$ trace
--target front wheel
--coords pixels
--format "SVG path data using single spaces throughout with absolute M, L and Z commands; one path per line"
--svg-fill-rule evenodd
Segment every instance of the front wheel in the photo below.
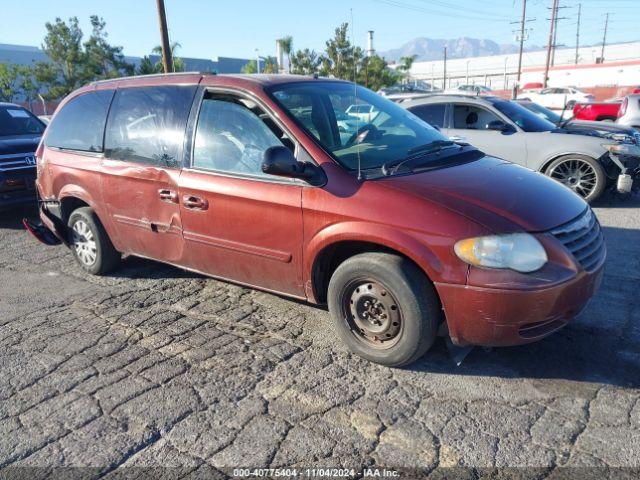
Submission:
M 99 275 L 107 273 L 115 268 L 121 260 L 120 254 L 116 251 L 95 212 L 90 207 L 82 207 L 73 211 L 68 220 L 69 242 L 73 255 L 80 266 L 87 272 L 94 275 Z
M 372 252 L 357 255 L 348 259 L 338 266 L 330 280 L 328 292 L 328 303 L 338 334 L 351 351 L 368 360 L 391 367 L 399 367 L 412 363 L 426 353 L 435 340 L 441 317 L 441 312 L 436 292 L 426 276 L 410 261 L 399 256 L 385 253 Z
M 603 168 L 596 159 L 582 155 L 565 155 L 553 161 L 547 168 L 545 172 L 546 175 L 570 188 L 579 195 L 586 201 L 590 203 L 600 196 L 604 189 L 606 184 L 606 177 Z

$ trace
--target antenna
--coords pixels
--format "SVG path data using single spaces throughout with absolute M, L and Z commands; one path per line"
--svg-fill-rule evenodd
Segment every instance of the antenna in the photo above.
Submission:
M 351 44 L 353 51 L 353 81 L 354 91 L 355 105 L 358 106 L 357 85 L 357 65 L 355 61 L 354 25 L 353 8 L 350 9 L 351 19 Z M 360 144 L 356 143 L 357 151 L 356 149 L 357 157 L 357 179 L 362 180 L 361 164 L 360 149 Z M 359 130 L 359 117 L 360 116 L 356 115 L 356 134 Z

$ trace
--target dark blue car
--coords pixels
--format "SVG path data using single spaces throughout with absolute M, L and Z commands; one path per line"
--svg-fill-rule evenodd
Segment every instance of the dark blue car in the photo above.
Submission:
M 29 111 L 18 105 L 7 103 L 0 103 L 0 210 L 14 205 L 32 202 L 35 200 L 35 187 L 36 167 L 35 152 L 45 127 L 44 123 Z

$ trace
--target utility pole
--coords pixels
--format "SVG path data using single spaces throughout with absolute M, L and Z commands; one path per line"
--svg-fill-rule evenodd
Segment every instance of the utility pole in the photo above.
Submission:
M 173 72 L 173 62 L 172 53 L 170 48 L 164 1 L 165 0 L 157 0 L 157 9 L 161 36 L 162 58 L 163 68 L 165 73 L 169 73 Z
M 607 13 L 605 19 L 605 23 L 603 39 L 601 53 L 600 59 L 601 57 L 601 63 L 604 63 L 604 53 L 605 49 L 607 32 L 608 28 L 609 13 Z
M 519 51 L 518 65 L 517 76 L 517 85 L 520 85 L 522 65 L 522 61 L 524 40 L 525 33 L 526 13 L 526 6 L 527 0 L 523 0 L 522 16 L 521 21 Z
M 568 17 L 559 17 L 559 13 L 560 9 L 570 8 L 566 6 L 560 6 L 560 0 L 558 3 L 555 9 L 554 36 L 553 41 L 551 61 L 551 66 L 555 66 L 555 55 L 557 46 L 559 46 L 557 43 L 558 24 L 559 20 L 566 20 Z
M 579 55 L 580 47 L 580 17 L 582 14 L 582 5 L 580 2 L 578 5 L 578 27 L 576 30 L 576 66 L 578 63 L 579 58 L 580 60 L 580 53 Z
M 575 60 L 575 64 L 577 65 L 579 61 L 579 52 L 580 34 L 581 12 L 581 2 L 578 6 L 577 28 L 576 35 L 576 43 Z
M 551 57 L 551 53 L 554 37 L 555 23 L 555 19 L 557 11 L 558 1 L 560 0 L 553 0 L 552 15 L 551 14 L 550 30 L 547 48 L 546 62 L 543 81 L 543 87 L 546 88 L 548 84 L 548 75 Z
M 443 90 L 446 90 L 447 76 L 447 48 L 445 45 L 444 50 L 444 64 L 443 83 Z

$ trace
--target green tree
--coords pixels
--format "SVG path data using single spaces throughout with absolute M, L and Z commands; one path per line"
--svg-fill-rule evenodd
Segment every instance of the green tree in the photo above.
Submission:
M 149 57 L 145 55 L 142 58 L 136 70 L 136 75 L 145 75 L 158 73 L 157 67 Z
M 171 55 L 173 59 L 173 72 L 181 72 L 185 70 L 185 66 L 184 62 L 182 58 L 176 56 L 177 51 L 182 45 L 178 42 L 173 42 L 170 46 Z M 152 49 L 152 53 L 161 57 L 160 61 L 156 65 L 157 73 L 162 73 L 163 71 L 162 54 L 163 56 L 162 46 L 158 45 Z
M 417 55 L 413 55 L 409 56 L 404 56 L 400 58 L 400 64 L 397 68 L 399 71 L 407 73 L 411 70 L 412 66 L 415 61 L 417 57 Z
M 263 60 L 261 67 L 261 73 L 269 74 L 273 74 L 278 73 L 278 69 L 277 60 L 275 57 L 267 56 Z
M 283 53 L 283 54 L 287 56 L 288 66 L 288 73 L 291 73 L 292 69 L 292 62 L 291 55 L 293 51 L 293 36 L 286 36 L 278 40 L 278 42 Z
M 401 77 L 401 75 L 389 68 L 387 62 L 381 57 L 377 55 L 373 55 L 372 57 L 365 57 L 358 75 L 358 82 L 366 87 L 376 91 L 384 87 L 392 85 L 398 82 Z
M 348 80 L 354 80 L 357 74 L 358 67 L 363 57 L 362 48 L 353 46 L 347 36 L 349 26 L 348 23 L 344 23 L 335 29 L 335 34 L 333 38 L 326 42 L 326 49 L 325 56 L 321 59 L 322 64 L 321 73 L 326 76 L 331 75 L 337 78 Z
M 19 75 L 17 65 L 5 63 L 0 63 L 0 101 L 7 102 L 13 101 L 19 81 Z
M 121 46 L 113 46 L 108 43 L 105 28 L 106 24 L 104 20 L 96 15 L 92 15 L 90 19 L 92 27 L 92 33 L 89 38 L 84 44 L 84 48 L 85 62 L 84 66 L 86 77 L 94 79 L 113 78 L 125 75 L 132 75 L 134 72 L 134 66 L 125 61 Z
M 122 47 L 111 46 L 107 40 L 106 25 L 103 19 L 95 15 L 90 17 L 93 32 L 83 44 L 83 33 L 79 26 L 78 17 L 72 17 L 66 22 L 57 17 L 53 23 L 47 22 L 45 26 L 47 31 L 42 48 L 49 58 L 49 62 L 37 62 L 32 69 L 34 82 L 33 89 L 37 83 L 47 90 L 45 96 L 50 99 L 62 98 L 75 89 L 93 80 L 105 78 L 111 78 L 133 73 L 135 67 L 125 61 L 122 52 Z
M 321 62 L 319 55 L 313 50 L 306 48 L 305 49 L 296 51 L 291 58 L 290 68 L 291 67 L 290 73 L 302 75 L 312 75 L 318 72 Z
M 248 60 L 250 61 L 241 68 L 241 72 L 247 74 L 253 74 L 257 73 L 257 64 L 256 60 Z
M 45 26 L 47 31 L 42 48 L 49 58 L 50 62 L 38 62 L 34 69 L 37 80 L 47 87 L 47 97 L 53 99 L 61 98 L 90 80 L 85 69 L 86 61 L 86 55 L 83 49 L 82 42 L 83 34 L 79 26 L 77 17 L 71 17 L 67 23 L 57 17 L 54 23 L 47 22 Z

